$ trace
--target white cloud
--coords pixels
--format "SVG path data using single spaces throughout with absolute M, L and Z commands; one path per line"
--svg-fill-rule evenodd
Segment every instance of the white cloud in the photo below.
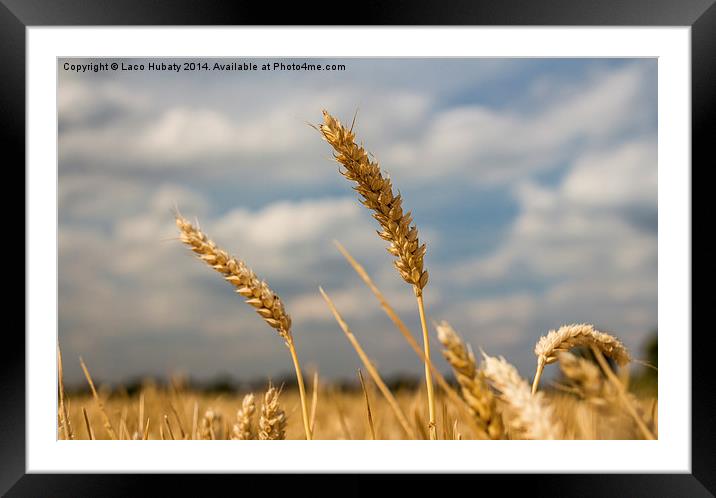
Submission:
M 499 297 L 475 299 L 457 305 L 454 314 L 467 314 L 476 328 L 487 328 L 493 332 L 486 344 L 504 345 L 506 339 L 493 331 L 499 329 L 516 341 L 518 329 L 528 334 L 531 326 L 556 327 L 566 323 L 587 321 L 630 339 L 632 344 L 656 325 L 657 287 L 656 277 L 657 251 L 656 233 L 634 225 L 625 210 L 635 206 L 656 213 L 656 144 L 649 141 L 626 142 L 616 148 L 586 155 L 577 160 L 561 183 L 553 187 L 541 186 L 527 180 L 515 186 L 514 193 L 521 209 L 505 238 L 489 254 L 453 264 L 451 276 L 464 289 L 478 290 L 496 285 L 509 285 L 510 290 Z M 530 282 L 539 284 L 536 290 L 522 291 L 520 285 L 530 289 Z M 535 337 L 547 330 L 531 330 Z
M 117 329 L 118 324 L 136 332 L 165 331 L 175 327 L 193 326 L 200 330 L 204 328 L 193 310 L 208 310 L 230 322 L 234 306 L 218 309 L 227 302 L 238 302 L 228 286 L 224 290 L 219 277 L 191 257 L 191 253 L 179 243 L 171 211 L 175 201 L 184 215 L 193 219 L 193 211 L 202 214 L 207 201 L 193 190 L 165 184 L 145 199 L 140 214 L 116 219 L 111 230 L 84 229 L 77 225 L 66 224 L 61 227 L 59 237 L 60 279 L 63 303 L 60 311 L 62 316 L 88 325 L 98 320 L 110 325 L 105 332 L 128 333 Z M 296 319 L 309 319 L 316 311 L 317 287 L 324 275 L 317 273 L 307 280 L 306 275 L 322 266 L 329 255 L 336 262 L 340 257 L 330 241 L 339 237 L 359 255 L 375 251 L 374 244 L 365 244 L 354 233 L 371 234 L 370 218 L 363 214 L 353 199 L 345 198 L 324 199 L 274 203 L 258 210 L 237 209 L 217 218 L 207 215 L 199 220 L 202 228 L 222 247 L 247 262 L 296 308 Z M 292 282 L 299 284 L 303 292 L 291 300 L 292 293 L 280 292 L 280 288 Z M 341 298 L 340 302 L 348 314 L 360 304 Z M 88 307 L 86 300 L 90 294 L 96 303 Z M 211 330 L 224 330 L 212 320 Z M 202 288 L 207 285 L 215 289 L 207 294 Z
M 563 194 L 571 203 L 596 208 L 620 208 L 632 206 L 645 206 L 655 208 L 657 200 L 657 148 L 655 143 L 650 141 L 641 141 L 628 143 L 620 147 L 590 154 L 577 161 L 565 180 L 563 186 Z
M 107 113 L 120 113 L 129 114 L 141 111 L 149 105 L 150 100 L 145 93 L 132 92 L 119 84 L 110 82 L 96 82 L 90 83 L 74 78 L 64 78 L 58 92 L 58 116 L 62 124 L 77 125 L 91 125 L 91 121 Z
M 394 145 L 383 156 L 385 163 L 401 169 L 408 169 L 416 175 L 430 178 L 447 174 L 459 174 L 471 181 L 486 185 L 511 181 L 533 172 L 557 167 L 573 154 L 577 145 L 582 149 L 587 145 L 599 144 L 644 121 L 644 112 L 623 112 L 628 108 L 634 108 L 641 98 L 647 74 L 643 66 L 629 65 L 619 70 L 597 74 L 578 91 L 565 91 L 566 95 L 545 105 L 538 101 L 534 102 L 529 111 L 498 109 L 476 105 L 451 108 L 435 114 L 419 138 Z
M 265 249 L 274 248 L 278 250 L 301 243 L 312 242 L 321 234 L 335 233 L 336 229 L 345 224 L 364 224 L 365 219 L 359 206 L 354 199 L 347 197 L 301 201 L 297 202 L 281 201 L 272 204 L 258 211 L 250 211 L 246 209 L 237 209 L 229 212 L 214 224 L 215 233 L 223 235 L 240 234 L 240 238 L 250 244 Z
M 551 189 L 526 180 L 516 185 L 514 192 L 521 209 L 504 242 L 490 254 L 467 261 L 455 275 L 456 279 L 465 283 L 487 279 L 492 280 L 504 278 L 511 273 L 553 278 L 567 276 L 590 275 L 599 267 L 601 271 L 638 272 L 654 264 L 656 256 L 656 235 L 633 225 L 622 208 L 634 206 L 656 213 L 656 179 L 655 144 L 651 142 L 630 142 L 608 151 L 588 155 L 578 160 L 559 186 Z

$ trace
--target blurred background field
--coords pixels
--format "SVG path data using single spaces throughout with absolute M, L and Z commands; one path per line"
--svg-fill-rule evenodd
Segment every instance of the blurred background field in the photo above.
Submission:
M 193 439 L 212 438 L 201 434 L 202 420 L 212 414 L 213 439 L 230 439 L 244 394 L 254 393 L 258 406 L 268 385 L 263 379 L 241 384 L 227 378 L 218 378 L 208 382 L 193 382 L 179 373 L 164 382 L 146 379 L 123 385 L 115 386 L 99 383 L 98 392 L 113 426 L 121 439 Z M 565 389 L 566 380 L 557 374 L 554 381 L 545 387 L 548 399 L 555 408 L 557 418 L 565 427 L 565 437 L 569 439 L 640 439 L 641 435 L 632 418 L 620 407 L 606 406 L 582 399 Z M 372 439 L 364 394 L 358 381 L 324 382 L 319 379 L 315 407 L 312 411 L 314 439 Z M 103 414 L 96 404 L 88 388 L 78 386 L 67 391 L 69 417 L 76 439 L 91 439 L 82 409 L 86 410 L 93 439 L 110 439 L 103 423 Z M 428 439 L 424 423 L 427 417 L 425 389 L 421 378 L 408 376 L 385 379 L 420 439 Z M 657 371 L 647 365 L 633 369 L 627 383 L 634 396 L 639 412 L 649 426 L 658 434 Z M 472 439 L 476 436 L 471 425 L 443 392 L 438 389 L 438 439 Z M 405 439 L 406 435 L 385 400 L 369 379 L 366 384 L 377 439 Z M 288 375 L 283 378 L 272 379 L 272 384 L 281 388 L 280 400 L 287 417 L 286 439 L 304 439 L 298 392 L 295 388 L 295 376 Z M 657 366 L 657 341 L 654 335 L 645 345 L 644 357 L 649 366 Z M 309 368 L 307 377 L 311 399 L 314 395 L 311 379 L 315 373 Z M 452 374 L 447 374 L 452 386 L 457 387 Z

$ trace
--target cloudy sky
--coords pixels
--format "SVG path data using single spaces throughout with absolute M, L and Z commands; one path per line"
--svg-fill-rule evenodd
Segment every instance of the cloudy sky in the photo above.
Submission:
M 621 337 L 640 356 L 642 342 L 657 325 L 657 176 L 656 59 L 345 59 L 337 62 L 347 65 L 343 72 L 108 72 L 75 74 L 59 68 L 58 109 L 59 143 L 59 335 L 68 383 L 82 380 L 77 358 L 82 355 L 97 378 L 116 383 L 140 375 L 164 375 L 179 370 L 201 380 L 227 374 L 240 379 L 275 377 L 292 372 L 289 356 L 277 335 L 212 271 L 193 258 L 178 241 L 172 213 L 175 205 L 225 249 L 244 260 L 280 294 L 292 316 L 301 363 L 316 366 L 325 378 L 353 378 L 360 363 L 320 297 L 317 286 L 324 286 L 361 342 L 386 376 L 400 373 L 421 374 L 419 361 L 331 242 L 338 239 L 363 264 L 418 338 L 419 322 L 412 291 L 396 274 L 369 212 L 359 206 L 350 184 L 337 171 L 329 147 L 307 123 L 319 123 L 323 107 L 349 123 L 357 109 L 356 133 L 399 188 L 428 248 L 425 263 L 431 278 L 425 293 L 428 321 L 448 319 L 473 347 L 506 356 L 528 378 L 534 369 L 533 345 L 540 335 L 565 323 L 590 322 Z

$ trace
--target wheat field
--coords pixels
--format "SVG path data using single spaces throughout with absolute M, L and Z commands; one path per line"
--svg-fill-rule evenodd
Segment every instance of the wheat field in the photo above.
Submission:
M 241 439 L 493 439 L 655 439 L 658 435 L 657 399 L 653 394 L 636 394 L 630 387 L 629 374 L 633 356 L 615 335 L 597 330 L 590 324 L 566 324 L 535 338 L 535 374 L 526 380 L 508 360 L 479 350 L 478 354 L 446 320 L 429 327 L 423 296 L 429 289 L 429 277 L 423 259 L 428 250 L 427 243 L 420 243 L 411 213 L 403 211 L 403 199 L 376 162 L 356 140 L 352 125 L 348 128 L 324 110 L 322 123 L 314 127 L 331 147 L 343 173 L 379 225 L 378 236 L 386 242 L 398 274 L 415 297 L 421 328 L 419 335 L 410 331 L 366 272 L 345 247 L 337 243 L 338 249 L 376 298 L 375 304 L 384 310 L 424 368 L 425 377 L 415 388 L 397 388 L 387 384 L 330 297 L 330 291 L 318 290 L 361 363 L 357 386 L 349 390 L 321 381 L 318 370 L 305 379 L 295 345 L 301 341 L 301 332 L 292 328 L 289 303 L 284 303 L 269 285 L 252 271 L 248 263 L 220 248 L 210 237 L 176 210 L 175 216 L 180 240 L 205 265 L 217 273 L 252 307 L 287 349 L 296 381 L 278 386 L 269 384 L 254 392 L 211 393 L 194 389 L 178 381 L 163 387 L 148 381 L 131 394 L 121 389 L 109 390 L 95 384 L 85 362 L 80 358 L 89 392 L 67 394 L 63 382 L 61 353 L 58 348 L 58 439 L 198 440 Z M 546 388 L 539 383 L 547 368 L 559 369 L 559 380 Z M 445 375 L 434 366 L 435 354 L 443 355 L 453 371 Z M 441 350 L 431 352 L 431 337 Z
M 234 427 L 242 420 L 239 414 L 246 393 L 209 393 L 171 385 L 162 387 L 148 381 L 137 393 L 128 394 L 122 390 L 98 390 L 104 404 L 101 410 L 90 393 L 73 395 L 66 399 L 69 424 L 73 440 L 112 439 L 104 424 L 102 410 L 106 412 L 118 439 L 156 440 L 189 439 L 234 439 Z M 550 392 L 547 397 L 562 428 L 561 439 L 639 439 L 644 438 L 635 422 L 619 404 L 597 399 L 581 399 L 570 392 Z M 344 390 L 321 383 L 318 390 L 316 407 L 311 416 L 313 423 L 313 438 L 319 440 L 352 440 L 373 439 L 364 392 L 360 389 Z M 437 435 L 439 439 L 483 439 L 482 434 L 458 407 L 438 391 Z M 366 379 L 366 384 L 375 439 L 388 440 L 407 439 L 406 435 L 391 409 L 371 382 Z M 400 389 L 395 391 L 396 398 L 418 439 L 429 439 L 425 424 L 427 417 L 425 390 Z M 286 418 L 285 439 L 306 439 L 300 413 L 300 397 L 297 390 L 284 388 L 278 400 Z M 656 432 L 657 415 L 655 398 L 645 397 L 637 400 L 637 406 L 647 424 Z M 256 409 L 250 420 L 250 439 L 258 439 L 259 421 L 264 392 L 256 390 L 254 394 Z M 61 416 L 58 431 L 58 439 L 68 439 Z M 211 419 L 213 432 L 201 429 L 206 427 Z

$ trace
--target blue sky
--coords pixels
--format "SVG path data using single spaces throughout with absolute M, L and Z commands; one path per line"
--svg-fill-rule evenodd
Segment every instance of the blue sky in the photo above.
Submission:
M 657 323 L 657 182 L 656 59 L 342 59 L 309 62 L 339 62 L 348 66 L 344 72 L 117 72 L 76 74 L 59 69 L 59 333 L 69 383 L 82 379 L 76 358 L 82 354 L 96 377 L 110 381 L 182 371 L 201 380 L 225 374 L 239 378 L 276 377 L 291 370 L 282 342 L 215 274 L 195 260 L 177 240 L 171 211 L 175 203 L 188 218 L 197 217 L 203 229 L 222 247 L 248 262 L 282 297 L 292 318 L 300 357 L 327 378 L 353 378 L 360 363 L 319 296 L 318 284 L 327 290 L 361 342 L 385 374 L 422 372 L 417 359 L 331 242 L 339 239 L 366 268 L 418 337 L 419 326 L 412 290 L 398 277 L 368 211 L 360 207 L 349 183 L 338 174 L 328 146 L 307 123 L 319 123 L 323 107 L 347 122 L 358 108 L 356 135 L 392 177 L 428 246 L 425 263 L 431 277 L 425 294 L 429 321 L 448 319 L 472 346 L 509 359 L 528 377 L 534 368 L 533 345 L 540 335 L 565 323 L 589 322 L 622 338 L 639 356 L 641 344 Z

